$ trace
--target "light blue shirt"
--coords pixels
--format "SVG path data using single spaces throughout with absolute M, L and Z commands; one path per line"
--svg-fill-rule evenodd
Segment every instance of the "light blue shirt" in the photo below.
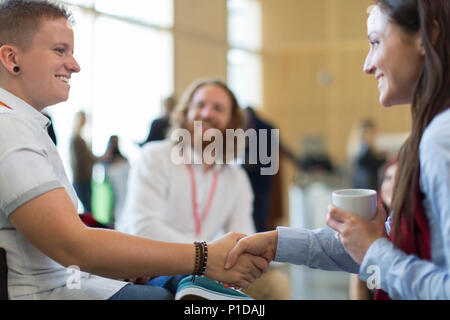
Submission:
M 398 249 L 386 238 L 377 239 L 369 248 L 360 267 L 354 262 L 334 235 L 334 231 L 330 229 L 309 230 L 279 227 L 278 246 L 275 261 L 294 263 L 327 270 L 342 270 L 359 274 L 360 279 L 366 281 L 373 275 L 374 265 L 378 271 L 380 287 L 394 299 L 450 299 L 450 144 L 450 108 L 435 117 L 424 133 L 419 148 L 419 154 L 421 175 L 420 180 L 420 188 L 424 195 L 423 206 L 429 222 L 431 238 L 431 261 L 423 260 L 413 255 L 408 255 Z M 386 223 L 387 232 L 390 233 L 390 217 Z

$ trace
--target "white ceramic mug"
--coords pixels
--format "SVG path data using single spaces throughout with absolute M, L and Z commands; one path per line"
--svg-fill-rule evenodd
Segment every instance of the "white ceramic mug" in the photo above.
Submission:
M 374 217 L 376 213 L 377 203 L 377 193 L 375 190 L 367 189 L 343 189 L 341 190 L 336 190 L 332 192 L 332 202 L 334 206 L 368 220 L 370 220 Z

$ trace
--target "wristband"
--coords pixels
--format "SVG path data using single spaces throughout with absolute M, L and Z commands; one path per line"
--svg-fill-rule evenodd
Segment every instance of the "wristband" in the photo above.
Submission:
M 205 241 L 199 242 L 195 241 L 197 242 L 194 242 L 196 252 L 194 269 L 192 276 L 202 276 L 205 274 L 207 262 L 208 255 L 208 251 L 207 244 Z

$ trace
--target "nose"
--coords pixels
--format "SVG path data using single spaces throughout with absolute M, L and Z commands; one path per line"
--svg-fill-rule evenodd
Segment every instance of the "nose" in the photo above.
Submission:
M 72 72 L 72 73 L 76 73 L 80 72 L 81 69 L 78 63 L 75 58 L 71 55 L 68 62 L 66 64 L 66 68 Z
M 211 104 L 207 104 L 201 109 L 200 114 L 203 120 L 204 119 L 210 119 L 212 118 L 214 113 L 213 106 Z
M 366 58 L 364 63 L 363 70 L 365 73 L 369 74 L 373 74 L 375 70 L 375 67 L 373 63 L 372 62 L 372 57 L 370 53 L 369 53 Z

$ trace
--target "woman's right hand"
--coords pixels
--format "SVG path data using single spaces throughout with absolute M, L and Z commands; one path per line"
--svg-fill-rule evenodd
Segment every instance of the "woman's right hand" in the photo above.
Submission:
M 251 235 L 247 237 L 241 237 L 235 247 L 229 252 L 226 264 L 225 269 L 232 268 L 238 260 L 241 255 L 245 254 L 249 254 L 259 256 L 264 258 L 268 262 L 274 260 L 277 248 L 278 240 L 278 233 L 277 229 L 272 231 L 258 233 Z
M 267 270 L 269 263 L 265 258 L 251 254 L 245 253 L 236 258 L 236 260 L 232 268 L 225 269 L 225 265 L 228 254 L 231 249 L 235 247 L 239 240 L 245 237 L 245 235 L 236 233 L 228 233 L 227 235 L 215 241 L 208 244 L 208 257 L 205 275 L 215 280 L 235 286 L 245 288 L 262 275 Z

